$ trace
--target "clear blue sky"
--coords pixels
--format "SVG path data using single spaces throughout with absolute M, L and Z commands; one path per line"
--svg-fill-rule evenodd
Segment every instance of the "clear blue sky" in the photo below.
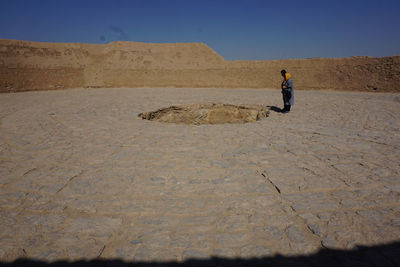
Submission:
M 111 41 L 122 40 L 146 42 L 204 42 L 228 60 L 241 59 L 271 59 L 325 57 L 373 56 L 380 57 L 400 54 L 400 0 L 288 0 L 282 1 L 252 0 L 86 0 L 0 0 L 0 38 L 35 41 L 60 42 L 107 43 Z

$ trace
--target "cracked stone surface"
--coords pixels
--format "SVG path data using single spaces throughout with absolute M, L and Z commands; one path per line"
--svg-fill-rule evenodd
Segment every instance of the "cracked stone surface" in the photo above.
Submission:
M 208 103 L 218 103 L 281 106 L 280 90 L 170 89 L 108 89 L 29 92 L 14 94 L 0 94 L 0 260 L 6 262 L 23 257 L 50 261 L 66 259 L 73 260 L 102 258 L 135 261 L 182 261 L 188 259 L 204 259 L 214 256 L 230 258 L 246 258 L 276 255 L 302 255 L 315 252 L 323 248 L 351 249 L 358 245 L 374 245 L 399 241 L 400 234 L 400 104 L 394 100 L 399 94 L 361 93 L 316 91 L 296 91 L 296 103 L 289 115 L 271 111 L 268 118 L 246 124 L 192 125 L 151 122 L 138 117 L 139 113 L 164 107 Z

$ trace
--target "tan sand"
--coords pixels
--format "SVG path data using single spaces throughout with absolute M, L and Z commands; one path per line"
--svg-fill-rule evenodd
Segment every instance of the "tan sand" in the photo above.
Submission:
M 192 258 L 208 258 L 213 255 L 229 258 L 236 257 L 246 258 L 276 255 L 304 255 L 325 248 L 351 249 L 358 245 L 375 245 L 398 241 L 400 237 L 399 219 L 400 215 L 400 94 L 358 93 L 322 91 L 296 91 L 296 103 L 289 115 L 271 111 L 268 117 L 253 123 L 240 124 L 190 125 L 154 122 L 140 119 L 138 113 L 175 105 L 213 103 L 282 106 L 280 90 L 176 89 L 164 89 L 77 89 L 0 95 L 0 261 L 9 261 L 22 257 L 52 261 L 59 259 L 75 260 L 101 258 L 106 259 L 180 261 Z
M 279 88 L 281 81 L 280 71 L 284 68 L 294 76 L 296 89 L 337 90 L 352 90 L 378 92 L 400 92 L 400 56 L 396 56 L 380 58 L 364 57 L 338 58 L 323 58 L 255 61 L 228 61 L 216 53 L 213 49 L 202 43 L 190 43 L 162 44 L 131 42 L 113 42 L 108 44 L 46 43 L 6 40 L 0 40 L 0 92 L 15 92 L 35 90 L 55 90 L 67 88 L 90 87 L 126 87 L 130 88 L 135 87 L 228 88 Z

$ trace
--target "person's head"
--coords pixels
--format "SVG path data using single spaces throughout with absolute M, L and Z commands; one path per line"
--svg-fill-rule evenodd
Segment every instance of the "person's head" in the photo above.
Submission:
M 281 69 L 281 74 L 283 77 L 284 79 L 285 77 L 286 71 L 284 68 L 282 71 Z

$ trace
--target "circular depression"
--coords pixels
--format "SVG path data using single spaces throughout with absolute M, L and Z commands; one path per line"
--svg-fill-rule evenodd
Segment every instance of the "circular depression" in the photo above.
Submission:
M 189 124 L 199 125 L 202 124 L 212 124 L 235 123 L 243 123 L 254 122 L 268 116 L 269 112 L 267 108 L 261 105 L 243 105 L 221 104 L 191 104 L 193 105 L 173 106 L 159 109 L 155 111 L 140 113 L 138 116 L 143 119 L 153 121 L 164 122 L 168 123 Z

